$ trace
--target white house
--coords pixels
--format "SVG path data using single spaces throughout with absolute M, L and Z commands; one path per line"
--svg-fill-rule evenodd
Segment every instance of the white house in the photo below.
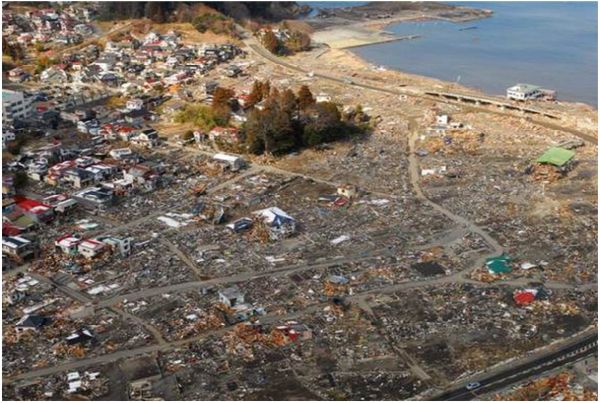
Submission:
M 79 253 L 87 258 L 92 258 L 96 256 L 104 250 L 107 245 L 105 243 L 92 239 L 87 240 L 83 241 L 79 244 L 78 249 Z
M 273 240 L 277 240 L 292 235 L 296 230 L 296 223 L 295 219 L 282 210 L 277 207 L 271 207 L 253 212 L 254 215 L 261 217 L 268 228 L 270 238 Z
M 230 307 L 233 307 L 240 304 L 244 304 L 244 295 L 237 286 L 233 286 L 219 291 L 219 300 L 224 304 Z
M 437 115 L 436 118 L 436 124 L 439 125 L 448 125 L 449 123 L 449 116 L 447 115 Z
M 315 100 L 317 103 L 324 102 L 330 102 L 332 98 L 327 94 L 323 93 L 319 93 L 315 98 Z
M 31 98 L 25 98 L 24 93 L 19 91 L 14 91 L 3 89 L 2 92 L 2 109 L 4 122 L 9 122 L 15 119 L 26 119 L 32 112 L 32 105 Z
M 222 163 L 229 167 L 233 171 L 237 171 L 245 166 L 245 161 L 240 157 L 223 153 L 218 153 L 213 156 L 214 160 L 220 163 Z
M 544 94 L 541 87 L 529 84 L 518 84 L 514 86 L 507 89 L 507 98 L 517 100 L 527 100 L 539 98 Z
M 134 99 L 129 99 L 126 103 L 126 108 L 131 111 L 134 110 L 140 110 L 142 109 L 144 104 L 142 100 L 138 98 L 132 98 Z

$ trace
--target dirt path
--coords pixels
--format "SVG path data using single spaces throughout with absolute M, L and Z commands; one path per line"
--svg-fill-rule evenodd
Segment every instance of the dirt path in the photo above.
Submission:
M 432 201 L 425 196 L 419 184 L 420 172 L 416 152 L 416 142 L 418 135 L 418 128 L 414 117 L 409 117 L 409 154 L 408 158 L 409 162 L 409 170 L 410 182 L 413 188 L 416 197 L 431 207 L 449 218 L 456 223 L 463 226 L 470 231 L 479 235 L 487 242 L 489 246 L 493 248 L 495 256 L 503 252 L 503 248 L 497 241 L 481 228 L 465 218 L 453 213 L 444 207 Z

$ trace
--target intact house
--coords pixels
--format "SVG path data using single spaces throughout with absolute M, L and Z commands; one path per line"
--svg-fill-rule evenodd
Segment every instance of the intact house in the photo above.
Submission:
M 224 167 L 233 171 L 237 171 L 241 169 L 245 166 L 245 162 L 243 158 L 233 155 L 222 153 L 218 153 L 213 156 L 214 161 L 220 164 Z
M 138 159 L 135 153 L 129 148 L 121 148 L 119 149 L 114 149 L 109 152 L 110 157 L 116 160 L 122 161 L 134 159 Z
M 143 186 L 147 190 L 154 190 L 158 184 L 158 180 L 160 176 L 153 168 L 147 165 L 143 164 L 138 164 L 128 168 L 123 171 L 123 178 L 126 182 L 130 182 L 134 184 Z
M 129 99 L 126 103 L 126 109 L 131 110 L 129 111 L 135 110 L 139 110 L 143 108 L 144 104 L 143 100 L 138 98 L 133 98 L 135 99 Z
M 124 257 L 130 255 L 131 251 L 131 246 L 133 239 L 129 237 L 127 238 L 123 238 L 112 236 L 107 236 L 105 237 L 101 237 L 97 238 L 97 239 L 110 247 L 114 251 L 119 251 L 120 256 Z
M 27 239 L 20 236 L 2 236 L 2 253 L 16 260 L 22 261 L 34 255 L 34 246 L 33 242 Z
M 158 132 L 154 129 L 144 129 L 136 136 L 131 138 L 131 143 L 139 146 L 143 146 L 149 148 L 153 148 L 159 144 L 159 139 Z
M 74 236 L 70 234 L 62 236 L 55 241 L 55 249 L 60 252 L 64 253 L 64 254 L 73 256 L 77 254 L 78 250 L 78 246 L 82 241 L 79 236 Z
M 535 85 L 527 84 L 523 84 L 521 83 L 507 89 L 507 98 L 510 99 L 523 101 L 543 98 L 548 99 L 556 99 L 556 91 L 545 89 Z
M 81 242 L 78 246 L 78 252 L 85 257 L 89 259 L 94 257 L 106 250 L 107 245 L 104 243 L 94 239 L 88 239 Z
M 66 171 L 62 179 L 63 181 L 71 184 L 75 188 L 79 189 L 90 186 L 94 183 L 93 176 L 90 172 L 84 169 L 80 168 L 74 168 Z
M 56 250 L 70 256 L 74 256 L 79 254 L 89 259 L 95 257 L 107 249 L 108 245 L 101 241 L 94 239 L 90 239 L 82 240 L 81 237 L 69 234 L 59 238 L 55 242 L 55 246 Z
M 90 187 L 75 193 L 71 196 L 83 206 L 87 208 L 94 209 L 101 209 L 106 208 L 112 205 L 114 201 L 114 196 L 112 190 L 101 187 Z
M 54 219 L 54 212 L 51 206 L 45 204 L 33 199 L 26 198 L 22 196 L 15 196 L 16 205 L 23 213 L 23 214 L 27 216 L 37 223 L 48 223 Z

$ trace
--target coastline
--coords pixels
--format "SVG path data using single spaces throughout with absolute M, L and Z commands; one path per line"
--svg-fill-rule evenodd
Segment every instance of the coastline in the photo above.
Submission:
M 316 29 L 313 35 L 315 41 L 325 44 L 329 49 L 320 53 L 321 60 L 329 58 L 336 51 L 344 52 L 347 56 L 342 58 L 337 54 L 336 59 L 344 59 L 339 65 L 352 65 L 359 69 L 374 69 L 383 67 L 388 74 L 398 73 L 395 79 L 407 81 L 406 85 L 413 83 L 419 86 L 426 86 L 440 90 L 460 92 L 502 100 L 506 100 L 503 94 L 492 94 L 479 89 L 429 76 L 402 71 L 392 66 L 377 65 L 362 57 L 353 51 L 357 48 L 394 41 L 418 39 L 419 35 L 390 36 L 390 32 L 387 31 L 390 26 L 406 22 L 431 21 L 439 20 L 460 23 L 480 20 L 492 17 L 494 13 L 490 10 L 474 9 L 466 7 L 457 7 L 458 14 L 449 16 L 433 12 L 425 13 L 412 11 L 399 13 L 393 16 L 386 18 L 365 19 L 349 23 L 342 21 L 332 21 L 324 27 Z M 568 101 L 559 99 L 555 102 L 535 102 L 534 106 L 555 111 L 560 110 L 569 105 L 581 110 L 589 109 L 597 114 L 597 105 L 589 104 L 583 101 Z M 347 39 L 354 36 L 352 40 Z
M 349 77 L 361 83 L 398 89 L 410 93 L 421 94 L 428 90 L 440 92 L 453 92 L 493 99 L 506 102 L 506 98 L 502 95 L 496 95 L 487 93 L 478 89 L 432 77 L 407 72 L 386 66 L 382 69 L 380 65 L 375 65 L 352 51 L 352 49 L 318 48 L 310 52 L 301 53 L 285 58 L 294 64 L 302 65 L 305 69 L 328 74 L 333 72 L 340 78 Z M 596 107 L 582 102 L 559 101 L 553 102 L 544 102 L 530 101 L 525 105 L 554 114 L 561 116 L 562 121 L 597 138 L 598 113 Z

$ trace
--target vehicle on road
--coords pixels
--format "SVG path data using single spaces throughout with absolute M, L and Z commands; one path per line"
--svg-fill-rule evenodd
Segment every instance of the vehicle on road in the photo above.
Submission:
M 466 385 L 466 389 L 470 391 L 477 389 L 482 385 L 478 382 L 471 382 Z

